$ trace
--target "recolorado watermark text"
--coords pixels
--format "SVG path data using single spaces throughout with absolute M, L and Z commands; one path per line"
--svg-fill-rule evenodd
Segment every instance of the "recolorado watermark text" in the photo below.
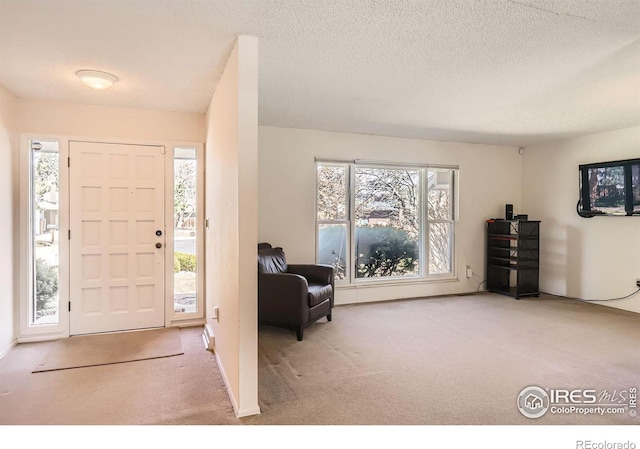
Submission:
M 631 441 L 621 442 L 600 441 L 582 440 L 578 440 L 576 443 L 576 449 L 636 449 L 636 443 Z

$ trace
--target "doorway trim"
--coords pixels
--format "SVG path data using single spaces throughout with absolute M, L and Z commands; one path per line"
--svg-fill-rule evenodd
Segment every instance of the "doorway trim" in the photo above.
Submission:
M 94 137 L 40 133 L 21 133 L 19 141 L 18 179 L 17 213 L 19 219 L 13 236 L 19 239 L 17 255 L 19 291 L 15 299 L 16 305 L 16 331 L 18 343 L 40 341 L 69 337 L 69 265 L 70 261 L 69 242 L 67 238 L 60 239 L 59 296 L 59 321 L 55 324 L 34 325 L 30 323 L 31 279 L 30 265 L 32 254 L 31 242 L 30 181 L 30 141 L 35 140 L 58 141 L 60 163 L 59 182 L 60 209 L 59 230 L 60 236 L 67 236 L 69 229 L 69 170 L 67 166 L 70 141 L 140 145 L 163 146 L 167 149 L 165 164 L 165 178 L 166 192 L 173 190 L 173 156 L 175 147 L 191 147 L 196 149 L 198 171 L 197 196 L 197 209 L 202 212 L 198 218 L 197 239 L 198 312 L 177 314 L 173 313 L 173 277 L 165 275 L 165 327 L 200 325 L 205 323 L 204 259 L 204 146 L 203 142 Z M 167 247 L 165 253 L 165 273 L 172 274 L 173 260 L 173 227 L 166 224 L 172 223 L 173 207 L 173 195 L 165 195 L 165 222 Z

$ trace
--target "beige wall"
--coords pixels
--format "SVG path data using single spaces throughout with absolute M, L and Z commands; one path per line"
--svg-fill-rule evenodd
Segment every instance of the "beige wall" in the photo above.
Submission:
M 14 281 L 15 270 L 14 259 L 14 253 L 17 249 L 14 245 L 14 231 L 18 228 L 14 228 L 14 199 L 17 192 L 15 185 L 16 181 L 13 175 L 13 167 L 15 163 L 14 150 L 17 141 L 15 130 L 16 98 L 0 85 L 0 357 L 12 346 L 15 341 L 14 301 L 16 293 Z
M 206 235 L 206 308 L 207 322 L 215 338 L 214 350 L 237 415 L 244 416 L 259 413 L 257 390 L 257 278 L 256 257 L 257 235 L 257 63 L 257 39 L 249 36 L 239 36 L 211 102 L 207 116 L 206 165 L 206 216 L 210 222 Z M 213 307 L 219 307 L 219 320 L 213 319 Z
M 579 198 L 578 166 L 582 164 L 634 158 L 640 157 L 640 126 L 617 131 L 598 134 L 527 148 L 523 160 L 523 203 L 528 212 L 541 219 L 541 289 L 550 293 L 588 299 L 600 299 L 622 297 L 634 291 L 636 279 L 640 279 L 640 217 L 596 217 L 587 219 L 579 217 L 576 212 L 576 205 Z M 628 299 L 611 302 L 597 302 L 600 304 L 640 312 L 640 294 Z
M 485 271 L 485 219 L 504 216 L 505 203 L 514 204 L 516 213 L 520 212 L 521 185 L 520 176 L 522 158 L 516 148 L 510 147 L 431 141 L 268 127 L 259 127 L 259 239 L 284 248 L 290 263 L 313 263 L 315 259 L 315 157 L 331 159 L 359 159 L 459 166 L 459 211 L 458 238 L 456 263 L 459 280 L 450 282 L 424 282 L 407 285 L 401 285 L 338 289 L 335 300 L 339 304 L 471 292 L 476 291 Z M 469 265 L 478 276 L 469 280 L 465 274 L 465 265 Z
M 28 99 L 20 99 L 18 103 L 19 119 L 18 127 L 21 133 L 29 133 L 50 134 L 77 137 L 87 137 L 160 141 L 166 140 L 203 142 L 206 134 L 205 114 L 199 114 L 111 107 L 44 101 Z

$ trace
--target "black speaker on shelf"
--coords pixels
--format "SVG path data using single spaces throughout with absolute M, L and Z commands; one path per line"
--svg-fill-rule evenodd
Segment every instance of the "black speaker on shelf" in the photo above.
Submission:
M 506 204 L 505 207 L 505 220 L 513 220 L 514 216 L 513 215 L 513 205 L 511 204 Z

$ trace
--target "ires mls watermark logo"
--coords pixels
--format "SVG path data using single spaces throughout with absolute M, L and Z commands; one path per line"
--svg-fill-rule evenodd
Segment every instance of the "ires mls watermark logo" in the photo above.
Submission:
M 517 397 L 517 408 L 523 416 L 533 419 L 539 418 L 548 413 L 557 414 L 607 415 L 614 414 L 618 415 L 627 414 L 632 417 L 637 417 L 637 397 L 638 391 L 637 387 L 631 387 L 625 390 L 619 390 L 571 389 L 557 389 L 543 388 L 536 386 L 530 386 L 523 389 Z
M 518 397 L 517 405 L 519 410 L 525 417 L 534 419 L 542 416 L 548 412 L 551 403 L 549 396 L 545 390 L 536 386 L 530 386 L 522 390 Z

